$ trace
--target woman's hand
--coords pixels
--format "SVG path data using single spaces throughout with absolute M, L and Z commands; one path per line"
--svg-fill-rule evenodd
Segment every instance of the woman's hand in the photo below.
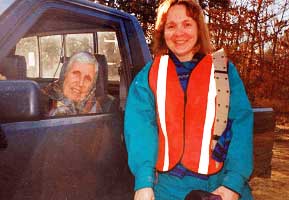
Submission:
M 239 194 L 223 186 L 221 186 L 214 191 L 211 193 L 221 196 L 222 200 L 238 200 L 239 198 Z
M 144 188 L 137 190 L 135 193 L 134 200 L 153 200 L 155 199 L 153 189 L 151 188 Z

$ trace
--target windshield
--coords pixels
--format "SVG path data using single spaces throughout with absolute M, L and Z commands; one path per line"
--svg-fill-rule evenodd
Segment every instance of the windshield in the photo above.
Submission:
M 0 15 L 2 15 L 2 14 L 12 3 L 16 1 L 17 0 L 0 0 Z

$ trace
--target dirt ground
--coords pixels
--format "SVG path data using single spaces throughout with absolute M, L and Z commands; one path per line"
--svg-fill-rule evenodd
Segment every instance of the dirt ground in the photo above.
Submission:
M 273 155 L 271 165 L 272 163 L 272 173 L 271 178 L 260 178 L 256 177 L 251 180 L 250 183 L 255 200 L 289 200 L 289 126 L 277 126 L 275 140 L 273 148 Z

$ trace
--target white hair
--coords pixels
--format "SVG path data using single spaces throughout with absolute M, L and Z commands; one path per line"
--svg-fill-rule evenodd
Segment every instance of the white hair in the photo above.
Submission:
M 67 73 L 69 70 L 71 66 L 74 62 L 77 62 L 85 64 L 93 64 L 95 67 L 95 71 L 98 72 L 98 63 L 94 55 L 90 53 L 85 51 L 81 51 L 76 53 L 71 56 L 67 65 L 67 68 L 65 73 Z

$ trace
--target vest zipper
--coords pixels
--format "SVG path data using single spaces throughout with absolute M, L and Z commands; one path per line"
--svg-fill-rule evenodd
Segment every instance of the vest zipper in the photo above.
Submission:
M 184 154 L 186 143 L 185 145 L 186 131 L 186 113 L 187 97 L 187 89 L 189 85 L 190 78 L 192 71 L 189 75 L 187 82 L 187 84 L 185 90 L 183 90 L 184 94 L 184 107 L 183 122 L 183 145 L 184 143 L 183 147 L 183 151 L 180 159 L 180 163 L 183 163 L 181 162 Z

